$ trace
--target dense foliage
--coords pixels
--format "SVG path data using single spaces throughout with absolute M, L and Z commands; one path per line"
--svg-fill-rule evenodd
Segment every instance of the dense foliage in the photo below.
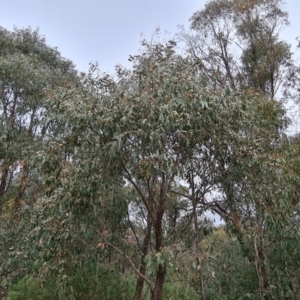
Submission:
M 47 46 L 43 37 L 30 29 L 0 30 L 0 258 L 1 298 L 13 300 L 30 299 L 261 299 L 299 299 L 300 290 L 299 215 L 300 144 L 298 136 L 288 137 L 285 130 L 290 123 L 282 102 L 276 98 L 277 93 L 289 100 L 297 100 L 298 68 L 288 45 L 279 35 L 281 27 L 289 23 L 280 0 L 229 0 L 219 1 L 211 0 L 191 18 L 192 33 L 182 32 L 170 41 L 143 41 L 140 53 L 129 57 L 132 69 L 117 66 L 115 75 L 102 74 L 94 63 L 87 74 L 77 74 L 72 63 L 61 57 L 58 51 Z

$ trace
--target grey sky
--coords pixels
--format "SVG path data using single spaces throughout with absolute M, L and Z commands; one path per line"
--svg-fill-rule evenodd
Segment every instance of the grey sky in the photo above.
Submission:
M 204 5 L 202 0 L 104 0 L 0 0 L 1 14 L 1 20 L 0 25 L 10 30 L 15 26 L 24 27 L 40 28 L 40 33 L 45 35 L 48 44 L 59 48 L 63 56 L 74 61 L 79 70 L 86 70 L 90 61 L 98 60 L 102 71 L 112 71 L 117 63 L 126 64 L 129 54 L 135 54 L 139 48 L 140 34 L 144 33 L 146 38 L 150 38 L 154 32 L 156 27 L 160 27 L 162 31 L 166 30 L 175 33 L 178 25 L 188 25 L 188 19 L 192 14 Z
M 142 38 L 140 34 L 144 33 L 146 38 L 150 39 L 156 28 L 160 26 L 162 33 L 166 31 L 174 33 L 178 32 L 177 25 L 183 25 L 189 27 L 189 19 L 194 12 L 204 7 L 206 0 L 51 0 L 0 0 L 1 14 L 0 25 L 10 30 L 15 26 L 24 27 L 40 28 L 40 33 L 44 35 L 49 45 L 58 47 L 63 56 L 73 61 L 79 70 L 87 70 L 90 61 L 99 61 L 101 70 L 113 72 L 115 65 L 119 63 L 129 67 L 128 54 L 136 54 L 139 48 L 139 43 Z M 299 34 L 300 22 L 299 14 L 300 8 L 300 0 L 288 0 L 286 7 L 290 14 L 291 26 L 283 32 L 284 37 L 295 44 L 294 39 Z

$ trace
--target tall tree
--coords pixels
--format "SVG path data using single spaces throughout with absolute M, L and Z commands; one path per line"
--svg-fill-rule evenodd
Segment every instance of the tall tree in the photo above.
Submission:
M 46 45 L 44 38 L 39 35 L 38 30 L 24 29 L 15 29 L 12 33 L 0 27 L 0 66 L 1 70 L 0 79 L 0 122 L 1 130 L 0 175 L 0 194 L 1 204 L 0 209 L 2 210 L 5 201 L 13 198 L 15 209 L 20 209 L 28 185 L 34 186 L 34 182 L 29 183 L 29 179 L 32 169 L 30 165 L 29 158 L 38 151 L 47 133 L 51 127 L 51 122 L 47 114 L 46 99 L 48 93 L 59 85 L 63 85 L 76 80 L 76 73 L 71 62 L 61 57 L 58 51 Z
M 56 49 L 47 46 L 44 38 L 39 34 L 38 30 L 24 29 L 14 29 L 11 33 L 0 26 L 0 142 L 0 205 L 1 227 L 1 254 L 1 282 L 6 286 L 8 277 L 15 278 L 22 276 L 26 273 L 28 260 L 33 251 L 32 246 L 25 242 L 32 227 L 28 213 L 38 200 L 45 192 L 45 180 L 36 164 L 37 153 L 47 147 L 48 140 L 53 137 L 53 130 L 57 124 L 54 116 L 56 112 L 51 113 L 46 101 L 47 97 L 56 88 L 78 81 L 76 72 L 72 63 L 62 57 Z M 13 256 L 13 261 L 8 257 Z
M 287 13 L 283 9 L 283 2 L 280 0 L 264 0 L 254 1 L 232 0 L 216 1 L 212 0 L 207 2 L 204 9 L 197 12 L 191 17 L 191 27 L 196 33 L 196 35 L 182 34 L 183 39 L 187 42 L 187 50 L 194 59 L 209 73 L 215 77 L 216 84 L 221 85 L 227 85 L 232 88 L 237 87 L 250 87 L 266 94 L 273 99 L 276 93 L 287 79 L 289 71 L 293 63 L 291 57 L 290 45 L 280 39 L 279 33 L 284 26 L 288 25 Z
M 194 224 L 196 233 L 199 229 L 199 216 L 207 210 L 212 210 L 225 219 L 231 219 L 238 228 L 241 218 L 240 211 L 245 207 L 251 210 L 255 204 L 254 197 L 245 196 L 243 186 L 248 187 L 252 184 L 251 175 L 263 153 L 273 147 L 280 138 L 279 128 L 284 127 L 284 112 L 280 104 L 252 91 L 232 90 L 222 87 L 214 88 L 214 79 L 189 57 L 185 58 L 175 53 L 175 41 L 170 41 L 166 44 L 145 42 L 143 54 L 129 57 L 134 62 L 132 71 L 117 67 L 117 79 L 104 75 L 97 78 L 89 77 L 86 81 L 95 88 L 96 93 L 90 93 L 85 90 L 74 89 L 54 95 L 53 99 L 70 129 L 62 141 L 55 141 L 54 147 L 64 149 L 73 149 L 71 162 L 76 170 L 69 179 L 70 185 L 58 189 L 55 197 L 63 197 L 68 205 L 85 208 L 105 199 L 109 200 L 108 193 L 118 181 L 133 189 L 144 210 L 146 225 L 139 269 L 132 256 L 114 243 L 117 233 L 109 232 L 103 227 L 105 234 L 100 235 L 101 245 L 105 244 L 124 256 L 139 278 L 135 299 L 139 299 L 144 281 L 150 288 L 152 299 L 162 299 L 164 284 L 167 272 L 167 250 L 169 246 L 164 224 L 175 195 L 185 199 L 193 210 L 186 217 Z M 154 278 L 147 276 L 144 260 L 145 256 L 151 257 L 156 268 Z M 175 187 L 179 181 L 183 181 L 188 189 L 181 191 Z M 257 167 L 255 180 L 261 180 L 265 174 Z M 220 196 L 214 200 L 209 194 L 213 190 Z M 172 240 L 178 242 L 183 235 L 179 235 Z M 274 158 L 271 154 L 267 161 L 271 164 Z M 154 252 L 147 254 L 152 243 Z M 202 296 L 206 295 L 202 284 Z M 50 149 L 49 154 L 54 155 Z

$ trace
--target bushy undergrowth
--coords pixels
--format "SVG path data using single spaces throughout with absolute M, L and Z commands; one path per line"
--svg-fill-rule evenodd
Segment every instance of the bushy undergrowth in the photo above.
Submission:
M 57 291 L 56 293 L 55 288 L 54 282 L 50 280 L 47 281 L 44 287 L 41 286 L 38 280 L 32 277 L 23 277 L 19 282 L 11 286 L 9 292 L 7 299 L 8 300 L 37 300 L 41 299 L 46 300 L 54 300 L 57 295 Z
M 132 299 L 134 291 L 134 283 L 133 278 L 125 278 L 111 270 L 103 266 L 99 266 L 96 262 L 90 262 L 82 268 L 73 273 L 73 275 L 66 277 L 63 282 L 58 282 L 53 275 L 48 277 L 43 284 L 36 278 L 32 277 L 24 277 L 18 282 L 10 287 L 7 300 L 56 300 L 60 299 L 65 300 L 95 300 L 101 299 L 105 300 Z
M 182 299 L 187 300 L 197 300 L 199 299 L 199 295 L 196 294 L 192 289 L 187 287 L 182 284 L 178 283 L 166 283 L 164 287 L 164 290 L 163 299 L 168 300 L 178 300 Z
M 102 265 L 98 266 L 96 262 L 88 262 L 85 266 L 74 272 L 72 276 L 67 277 L 64 282 L 58 282 L 54 275 L 50 276 L 43 282 L 37 278 L 28 276 L 24 277 L 16 283 L 11 285 L 8 294 L 7 300 L 95 300 L 129 300 L 134 299 L 134 295 L 136 279 L 135 276 L 126 277 L 126 276 L 109 269 Z M 192 289 L 187 287 L 181 283 L 170 283 L 166 282 L 164 289 L 164 300 L 178 300 L 176 299 L 195 300 L 200 298 Z M 146 284 L 144 287 L 144 297 L 148 298 L 149 291 Z

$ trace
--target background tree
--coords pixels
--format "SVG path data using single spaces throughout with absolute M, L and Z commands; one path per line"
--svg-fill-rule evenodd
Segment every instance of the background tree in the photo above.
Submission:
M 51 91 L 58 86 L 76 82 L 76 73 L 71 62 L 62 58 L 57 50 L 49 47 L 45 43 L 45 39 L 39 35 L 38 30 L 34 31 L 30 29 L 15 29 L 12 33 L 0 27 L 0 137 L 1 141 L 0 148 L 0 204 L 2 227 L 1 241 L 4 246 L 2 253 L 6 258 L 8 249 L 16 247 L 16 237 L 20 237 L 20 225 L 25 220 L 16 220 L 15 225 L 12 221 L 22 210 L 31 208 L 44 193 L 44 182 L 34 163 L 37 152 L 45 147 L 51 133 L 53 121 L 49 118 L 46 98 Z M 5 267 L 1 268 L 2 273 L 1 278 L 5 281 L 8 273 L 16 273 L 23 274 L 26 267 L 18 269 L 14 266 L 11 270 L 10 260 L 3 260 Z M 17 213 L 10 216 L 11 212 Z
M 43 37 L 39 36 L 38 31 L 33 31 L 30 29 L 22 29 L 9 32 L 1 28 L 0 35 L 1 51 L 0 58 L 1 78 L 0 76 L 1 101 L 0 105 L 1 121 L 1 181 L 0 185 L 1 207 L 2 210 L 5 200 L 14 199 L 14 206 L 16 210 L 20 210 L 21 204 L 25 197 L 26 188 L 29 186 L 33 187 L 34 183 L 29 180 L 32 169 L 30 166 L 30 156 L 40 148 L 51 125 L 47 113 L 47 109 L 45 102 L 48 93 L 55 87 L 66 84 L 71 81 L 73 84 L 76 79 L 76 73 L 71 62 L 62 58 L 58 51 L 47 46 Z M 30 201 L 33 194 L 26 199 Z
M 266 94 L 273 99 L 277 91 L 290 76 L 288 76 L 289 72 L 293 65 L 290 48 L 288 44 L 280 39 L 279 33 L 284 26 L 288 25 L 287 13 L 282 8 L 283 4 L 281 0 L 263 1 L 225 0 L 227 1 L 208 1 L 204 9 L 197 12 L 191 17 L 191 28 L 197 33 L 193 35 L 183 33 L 181 36 L 187 44 L 187 52 L 205 69 L 207 73 L 215 77 L 216 84 L 224 86 L 227 85 L 232 88 L 237 87 L 249 87 Z

